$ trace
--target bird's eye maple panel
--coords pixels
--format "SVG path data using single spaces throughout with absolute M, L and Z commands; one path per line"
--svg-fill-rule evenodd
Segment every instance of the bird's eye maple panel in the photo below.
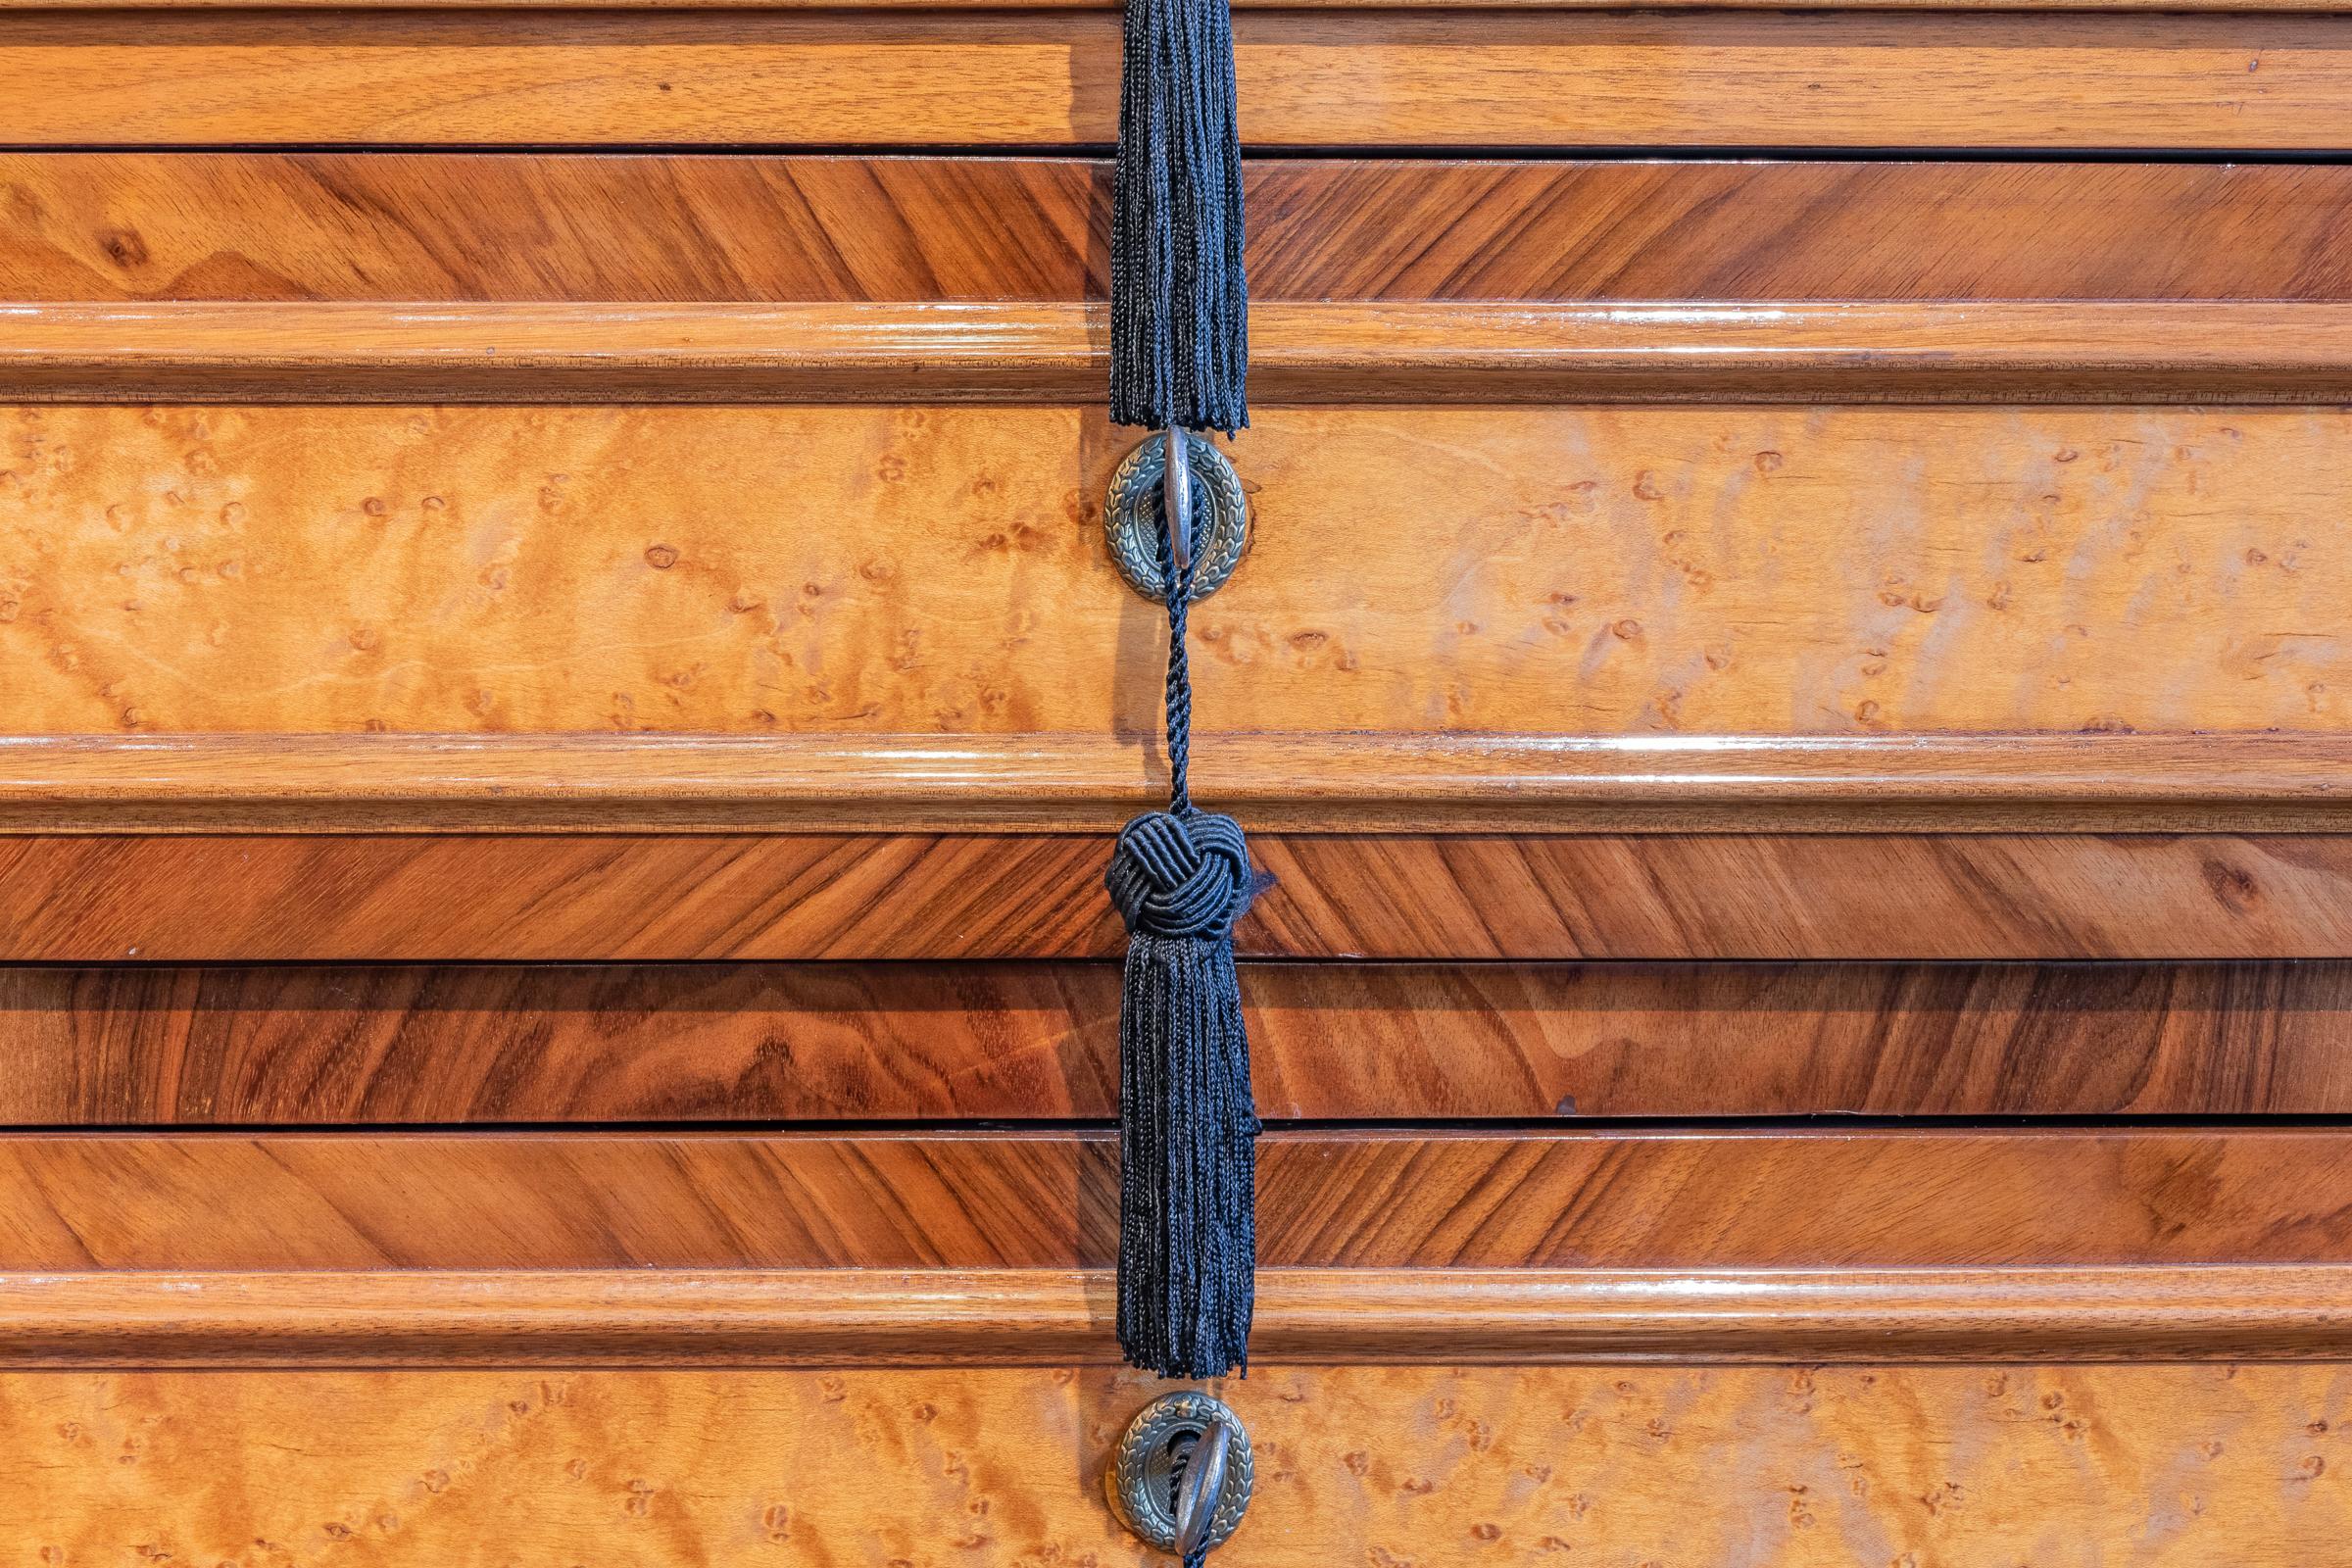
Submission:
M 0 656 L 16 673 L 0 693 L 0 728 L 19 733 L 248 731 L 1152 734 L 1158 727 L 1155 616 L 1110 570 L 1100 516 L 1108 472 L 1133 441 L 1079 408 L 20 407 L 0 413 Z M 1197 613 L 1201 722 L 1212 729 L 1592 734 L 2344 730 L 2352 608 L 2352 474 L 2328 457 L 2352 431 L 2336 408 L 1267 408 L 1233 448 L 1256 529 L 1246 569 Z
M 1338 1560 L 1721 1562 L 1748 1556 L 1792 1568 L 1845 1568 L 1856 1561 L 2012 1568 L 2022 1540 L 2051 1568 L 2128 1560 L 2157 1568 L 2324 1560 L 2352 1525 L 2343 1432 L 2352 1426 L 2341 1366 L 2062 1367 L 2058 1368 L 1262 1368 L 1219 1388 L 1249 1423 L 1258 1453 L 1256 1501 L 1230 1554 L 1274 1568 L 1318 1568 Z M 340 1551 L 470 1563 L 486 1541 L 530 1540 L 540 1550 L 684 1568 L 722 1548 L 746 1557 L 821 1550 L 832 1561 L 930 1561 L 942 1543 L 979 1568 L 1083 1553 L 1106 1564 L 1144 1560 L 1101 1504 L 1101 1459 L 1156 1386 L 1132 1374 L 966 1369 L 947 1379 L 935 1372 L 15 1373 L 0 1381 L 0 1442 L 26 1459 L 23 1541 L 71 1562 L 130 1553 L 247 1564 Z

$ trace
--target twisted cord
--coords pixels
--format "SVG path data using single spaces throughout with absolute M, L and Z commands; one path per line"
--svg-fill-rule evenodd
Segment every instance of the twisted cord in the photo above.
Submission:
M 1169 648 L 1165 687 L 1165 726 L 1171 784 L 1170 811 L 1180 816 L 1192 811 L 1189 784 L 1189 760 L 1193 699 L 1187 644 L 1191 593 L 1199 562 L 1198 550 L 1186 551 L 1187 564 L 1180 572 L 1174 563 L 1174 529 L 1183 526 L 1188 543 L 1193 537 L 1192 519 L 1169 519 L 1160 539 L 1160 563 L 1169 627 Z M 1190 456 L 1187 447 L 1179 440 L 1177 450 Z

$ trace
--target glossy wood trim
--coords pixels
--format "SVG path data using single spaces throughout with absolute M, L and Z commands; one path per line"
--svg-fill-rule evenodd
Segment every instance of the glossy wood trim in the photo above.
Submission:
M 1120 965 L 1093 962 L 967 964 L 345 965 L 0 967 L 0 1125 L 62 1127 L 1002 1121 L 1115 1117 Z M 1254 962 L 1241 966 L 1257 1108 L 1267 1118 L 1341 1121 L 1663 1117 L 2352 1115 L 2352 964 L 2312 962 L 2113 964 L 1576 964 Z
M 136 1366 L 155 1368 L 565 1366 L 640 1367 L 1115 1366 L 1113 1277 L 1106 1270 L 1011 1270 L 146 1272 L 0 1275 L 0 1368 Z M 1843 1363 L 2323 1360 L 2352 1355 L 2352 1264 L 1677 1272 L 1601 1269 L 1268 1269 L 1260 1272 L 1252 1346 L 1256 1364 Z
M 1252 311 L 1252 393 L 1266 405 L 1492 403 L 1574 400 L 1632 402 L 2311 402 L 2352 398 L 2352 305 L 2262 302 L 1793 302 L 1687 305 L 1421 302 L 1274 302 Z M 1106 372 L 1107 307 L 1018 303 L 725 305 L 626 304 L 203 302 L 174 304 L 22 304 L 0 307 L 0 398 L 27 401 L 377 402 L 1098 402 Z
M 1109 735 L 357 735 L 0 736 L 0 833 L 288 832 L 1110 832 L 1166 794 L 1159 746 Z M 1360 733 L 1202 735 L 1193 776 L 1197 792 L 1253 828 L 1288 833 L 2085 831 L 2316 831 L 2352 827 L 2352 737 L 2318 733 L 1586 737 L 1532 734 Z
M 0 962 L 579 961 L 1116 957 L 1125 936 L 1102 890 L 1109 835 L 63 835 L 0 837 Z M 1256 956 L 1456 959 L 2229 959 L 2352 957 L 2352 836 L 2139 834 L 1259 835 L 1252 856 L 1276 879 L 1236 931 L 1241 951 Z
M 2093 149 L 2335 152 L 2352 59 L 2352 25 L 2339 16 L 2013 15 L 1990 11 L 1843 15 L 1699 10 L 1671 13 L 1326 11 L 1245 11 L 1235 25 L 1243 137 L 1253 146 Z M 1106 145 L 1115 137 L 1120 24 L 1109 12 L 406 12 L 317 14 L 224 11 L 15 13 L 0 29 L 0 78 L 42 82 L 0 114 L 0 143 L 24 146 L 231 145 L 661 145 L 1055 147 Z

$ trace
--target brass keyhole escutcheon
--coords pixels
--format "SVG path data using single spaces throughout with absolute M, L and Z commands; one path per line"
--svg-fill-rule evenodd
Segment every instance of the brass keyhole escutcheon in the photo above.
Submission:
M 1221 1545 L 1239 1526 L 1250 1501 L 1253 1479 L 1253 1460 L 1248 1436 L 1237 1415 L 1224 1402 L 1204 1394 L 1181 1391 L 1155 1399 L 1139 1413 L 1122 1438 L 1104 1476 L 1112 1510 L 1135 1536 L 1159 1550 L 1179 1554 L 1185 1526 L 1189 1523 L 1207 1547 Z M 1200 1459 L 1210 1434 L 1221 1429 L 1223 1436 L 1223 1476 L 1212 1496 L 1200 1501 L 1208 1511 L 1205 1521 L 1184 1518 L 1188 1474 Z
M 1104 503 L 1104 527 L 1111 558 L 1123 577 L 1136 592 L 1156 603 L 1166 597 L 1161 568 L 1167 441 L 1157 434 L 1145 440 L 1123 460 L 1113 476 Z M 1189 456 L 1194 514 L 1192 533 L 1196 559 L 1190 601 L 1199 602 L 1230 578 L 1247 548 L 1250 522 L 1247 499 L 1233 466 L 1207 437 L 1187 431 L 1183 444 Z

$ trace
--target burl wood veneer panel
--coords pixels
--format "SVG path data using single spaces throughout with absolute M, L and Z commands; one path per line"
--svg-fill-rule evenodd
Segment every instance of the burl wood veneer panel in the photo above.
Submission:
M 2341 1366 L 2049 1368 L 1264 1368 L 1219 1388 L 1249 1425 L 1257 1457 L 1254 1501 L 1229 1555 L 1269 1568 L 1584 1560 L 1679 1568 L 1737 1562 L 1786 1568 L 2293 1568 L 2331 1560 L 2352 1529 L 2352 1381 Z M 27 1560 L 69 1564 L 143 1557 L 253 1568 L 318 1559 L 491 1566 L 526 1542 L 532 1557 L 679 1568 L 764 1557 L 864 1568 L 1152 1560 L 1118 1530 L 1100 1494 L 1103 1457 L 1157 1385 L 1131 1372 L 19 1373 L 0 1378 L 0 1446 L 19 1458 L 18 1500 L 0 1537 Z
M 502 836 L 59 836 L 0 838 L 0 961 L 175 962 L 1116 957 L 1126 939 L 1101 888 L 1108 836 L 549 834 Z M 1252 858 L 1277 879 L 1236 932 L 1244 954 L 1287 957 L 1847 959 L 2287 958 L 2352 956 L 2352 839 L 2341 835 L 1752 834 L 1551 836 L 1253 835 Z
M 1109 1266 L 1117 1249 L 1116 1135 L 1108 1130 L 918 1133 L 390 1133 L 344 1131 L 271 1134 L 23 1134 L 0 1137 L 0 1271 L 401 1269 L 1058 1268 Z M 1735 1269 L 2337 1262 L 2352 1258 L 2352 1137 L 2338 1129 L 2174 1127 L 2152 1129 L 1443 1132 L 1271 1130 L 1258 1146 L 1258 1255 L 1267 1267 Z
M 1117 967 L 1105 963 L 983 964 L 0 969 L 0 1121 L 27 1125 L 1105 1118 L 1116 1115 Z M 1274 1118 L 1800 1115 L 2347 1114 L 2352 1106 L 2352 967 L 2337 963 L 2128 965 L 1245 965 L 1257 1107 Z
M 1162 618 L 1116 578 L 1100 537 L 1102 488 L 1131 440 L 1083 411 L 1048 408 L 21 408 L 0 418 L 0 732 L 605 730 L 1156 734 Z M 1263 411 L 1233 451 L 1257 517 L 1251 558 L 1193 620 L 1202 725 L 1218 729 L 1830 734 L 1897 731 L 2343 729 L 2352 610 L 2352 479 L 2332 457 L 2352 436 L 2340 409 L 1517 407 Z
M 1243 136 L 1252 144 L 1293 145 L 2338 149 L 2342 107 L 2352 89 L 2352 22 L 2334 17 L 1464 13 L 1460 14 L 1266 12 L 1235 19 Z M 0 15 L 0 78 L 42 84 L 0 112 L 0 142 L 24 145 L 310 143 L 1064 146 L 1108 143 L 1115 133 L 1120 26 L 1115 13 L 516 15 L 383 12 L 326 17 L 261 13 Z
M 1109 164 L 1072 159 L 521 154 L 184 153 L 0 153 L 0 298 L 28 300 L 745 301 L 1069 300 L 1106 294 Z M 2329 165 L 1272 160 L 1247 166 L 1250 287 L 1256 300 L 2090 299 L 2352 299 L 2352 170 Z

